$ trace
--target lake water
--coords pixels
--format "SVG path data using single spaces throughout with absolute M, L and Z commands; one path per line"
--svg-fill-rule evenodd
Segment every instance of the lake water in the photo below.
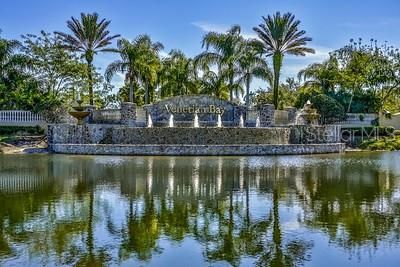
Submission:
M 0 266 L 231 266 L 386 266 L 400 266 L 400 152 L 385 153 L 353 153 L 338 155 L 261 157 L 128 157 L 45 155 L 0 155 Z

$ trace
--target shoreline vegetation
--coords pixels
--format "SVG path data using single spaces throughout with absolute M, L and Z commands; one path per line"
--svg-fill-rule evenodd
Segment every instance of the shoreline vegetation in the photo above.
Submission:
M 14 135 L 12 136 L 0 136 L 0 154 L 20 154 L 39 153 L 43 153 L 48 152 L 47 147 L 47 143 L 46 136 L 41 135 L 37 136 L 24 136 Z
M 378 139 L 365 141 L 359 145 L 360 150 L 373 151 L 400 151 L 400 136 L 396 135 L 395 136 L 389 137 L 382 137 Z
M 35 127 L 27 127 L 5 126 L 0 126 L 0 154 L 10 154 L 33 153 L 44 153 L 47 149 L 47 138 L 43 129 L 39 126 Z

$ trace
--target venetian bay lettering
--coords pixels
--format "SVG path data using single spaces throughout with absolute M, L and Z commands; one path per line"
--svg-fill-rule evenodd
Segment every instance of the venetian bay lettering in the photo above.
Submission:
M 168 113 L 172 114 L 181 113 L 187 113 L 192 114 L 196 113 L 200 114 L 202 113 L 207 114 L 218 114 L 223 115 L 225 111 L 223 107 L 219 107 L 214 105 L 202 106 L 197 106 L 193 105 L 180 107 L 169 105 L 165 105 L 165 107 Z

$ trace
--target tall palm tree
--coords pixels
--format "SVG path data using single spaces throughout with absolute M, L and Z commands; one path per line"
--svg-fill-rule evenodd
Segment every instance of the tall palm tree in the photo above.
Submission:
M 235 87 L 235 78 L 237 74 L 238 66 L 238 61 L 240 57 L 240 51 L 243 38 L 241 35 L 241 29 L 239 25 L 234 25 L 225 33 L 210 32 L 205 35 L 203 39 L 202 46 L 206 48 L 206 51 L 197 56 L 195 59 L 196 64 L 205 65 L 216 65 L 219 72 L 224 72 L 227 76 L 231 102 L 233 99 L 233 95 Z
M 140 60 L 140 53 L 138 48 L 137 50 L 137 39 L 134 41 L 132 43 L 125 39 L 120 39 L 117 43 L 118 51 L 122 60 L 117 60 L 108 65 L 105 74 L 106 79 L 108 83 L 117 72 L 125 73 L 125 81 L 129 87 L 129 102 L 135 102 L 135 92 L 134 88 L 138 87 L 140 76 L 139 70 Z
M 324 93 L 328 93 L 334 90 L 334 88 L 338 81 L 339 75 L 339 68 L 338 63 L 336 59 L 332 58 L 322 63 L 315 63 L 310 65 L 306 68 L 299 71 L 298 76 L 299 80 L 303 79 L 306 85 L 315 85 L 321 88 Z
M 148 35 L 138 35 L 131 43 L 129 40 L 123 39 L 118 40 L 117 45 L 118 49 L 117 50 L 121 56 L 121 60 L 117 60 L 111 63 L 107 68 L 105 74 L 107 82 L 118 72 L 125 73 L 125 80 L 129 87 L 129 101 L 134 103 L 136 95 L 134 89 L 139 87 L 140 84 L 146 89 L 145 96 L 145 103 L 148 103 L 150 93 L 148 88 L 155 83 L 157 79 L 158 72 L 160 68 L 160 62 L 158 54 L 161 49 L 163 49 L 163 45 L 158 42 L 153 43 Z
M 97 13 L 88 14 L 82 13 L 80 20 L 73 17 L 67 21 L 67 26 L 73 34 L 71 34 L 60 32 L 54 32 L 59 35 L 60 35 L 65 43 L 67 48 L 73 51 L 81 52 L 86 61 L 87 65 L 88 84 L 90 105 L 94 105 L 93 86 L 93 56 L 99 52 L 115 52 L 115 49 L 108 48 L 112 40 L 120 36 L 121 35 L 110 35 L 109 29 L 107 29 L 111 21 L 103 19 L 100 20 Z
M 273 62 L 274 81 L 273 86 L 273 101 L 276 108 L 278 107 L 279 98 L 278 96 L 280 72 L 285 54 L 299 56 L 304 56 L 308 53 L 315 53 L 314 49 L 309 48 L 305 46 L 308 42 L 312 40 L 311 38 L 305 36 L 306 32 L 303 30 L 299 30 L 300 21 L 295 19 L 294 15 L 290 13 L 286 13 L 282 15 L 278 12 L 272 16 L 262 17 L 263 23 L 253 29 L 257 34 L 263 45 L 265 56 L 272 56 Z
M 162 61 L 162 68 L 160 72 L 159 78 L 160 88 L 161 97 L 163 97 L 179 95 L 196 94 L 198 90 L 198 81 L 196 71 L 193 62 L 192 58 L 187 58 L 183 52 L 179 50 L 172 50 L 169 54 L 169 56 Z
M 141 53 L 139 70 L 140 74 L 140 79 L 145 90 L 145 97 L 144 101 L 146 105 L 150 103 L 150 96 L 151 94 L 150 89 L 155 89 L 158 78 L 158 74 L 161 68 L 161 62 L 159 54 L 164 48 L 163 44 L 159 42 L 153 42 L 149 35 L 140 35 L 136 40 L 136 42 L 140 55 Z
M 204 73 L 201 81 L 201 93 L 203 94 L 207 94 L 212 95 L 218 98 L 224 99 L 228 99 L 228 95 L 230 91 L 235 90 L 241 90 L 241 88 L 234 88 L 236 87 L 240 87 L 240 84 L 235 84 L 234 83 L 233 88 L 228 86 L 230 85 L 226 83 L 226 74 L 222 73 L 216 74 L 215 72 L 211 71 L 206 71 L 208 72 Z
M 248 110 L 250 103 L 250 85 L 254 77 L 256 77 L 268 81 L 272 84 L 273 75 L 266 62 L 261 56 L 262 48 L 260 45 L 260 42 L 253 40 L 247 40 L 243 42 L 243 50 L 239 59 L 240 75 L 239 82 L 244 84 L 246 88 L 246 106 Z

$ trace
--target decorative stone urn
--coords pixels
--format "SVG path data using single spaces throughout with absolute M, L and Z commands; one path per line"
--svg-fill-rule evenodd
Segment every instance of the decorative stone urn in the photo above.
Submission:
M 72 106 L 73 110 L 74 111 L 69 111 L 69 114 L 75 118 L 77 119 L 77 124 L 79 125 L 83 125 L 84 120 L 90 113 L 89 111 L 85 111 L 86 107 L 84 106 L 82 106 L 83 100 L 78 99 L 76 102 L 79 105 Z
M 316 109 L 312 108 L 312 104 L 309 99 L 300 111 L 296 118 L 296 125 L 317 125 L 319 124 L 318 121 L 320 117 L 320 115 L 318 114 Z

